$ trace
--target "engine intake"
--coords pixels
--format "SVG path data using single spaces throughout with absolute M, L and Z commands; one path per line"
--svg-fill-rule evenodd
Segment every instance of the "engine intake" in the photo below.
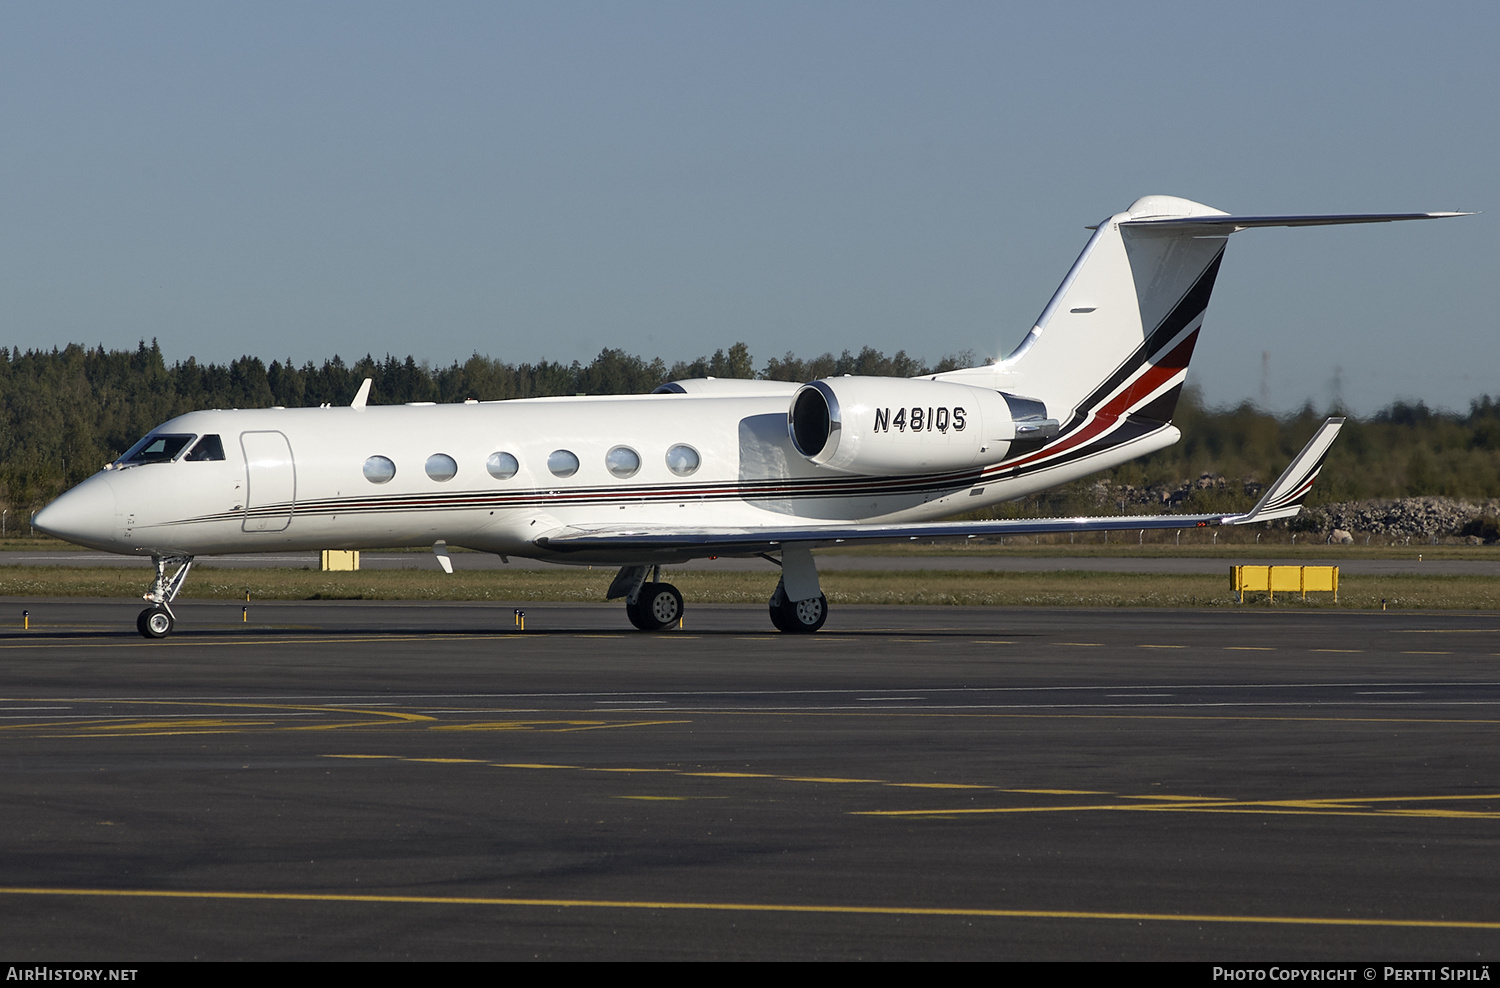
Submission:
M 788 411 L 788 430 L 795 449 L 810 461 L 830 469 L 863 474 L 908 474 L 957 469 L 1000 462 L 1017 441 L 1046 441 L 1057 434 L 1058 422 L 1047 418 L 1042 402 L 960 384 L 920 379 L 841 377 L 810 382 L 795 393 Z

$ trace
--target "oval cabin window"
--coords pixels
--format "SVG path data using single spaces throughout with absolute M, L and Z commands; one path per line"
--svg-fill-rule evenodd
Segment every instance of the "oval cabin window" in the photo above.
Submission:
M 446 454 L 437 453 L 428 457 L 425 465 L 426 473 L 432 480 L 442 482 L 452 479 L 457 473 L 457 464 L 453 457 Z
M 613 476 L 624 479 L 635 475 L 640 470 L 641 462 L 638 452 L 628 447 L 618 446 L 610 450 L 606 456 L 606 464 L 609 471 Z
M 683 444 L 673 445 L 667 452 L 666 459 L 669 470 L 675 475 L 683 477 L 691 475 L 698 470 L 701 462 L 698 452 L 691 447 Z
M 570 451 L 563 449 L 559 449 L 550 454 L 547 462 L 549 471 L 558 477 L 563 478 L 570 477 L 578 471 L 580 464 L 578 457 Z
M 383 484 L 393 479 L 396 473 L 395 463 L 387 457 L 376 455 L 366 459 L 363 465 L 363 473 L 366 479 L 372 483 Z
M 498 480 L 506 480 L 515 476 L 519 469 L 517 458 L 508 452 L 495 452 L 489 456 L 486 462 L 487 472 L 494 478 Z

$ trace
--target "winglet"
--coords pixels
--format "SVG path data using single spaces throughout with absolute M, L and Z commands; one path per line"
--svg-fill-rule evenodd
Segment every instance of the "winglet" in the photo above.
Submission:
M 1249 513 L 1222 518 L 1222 524 L 1239 525 L 1295 516 L 1301 509 L 1301 503 L 1310 491 L 1316 478 L 1345 419 L 1337 416 L 1327 420 Z
M 356 395 L 352 401 L 350 407 L 359 408 L 365 408 L 372 386 L 372 378 L 365 378 Z

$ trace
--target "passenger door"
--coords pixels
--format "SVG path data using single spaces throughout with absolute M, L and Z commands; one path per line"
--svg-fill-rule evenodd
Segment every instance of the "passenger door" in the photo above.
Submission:
M 241 445 L 245 456 L 247 484 L 243 529 L 246 533 L 283 531 L 289 526 L 295 506 L 296 487 L 295 466 L 289 442 L 283 433 L 275 430 L 241 433 Z

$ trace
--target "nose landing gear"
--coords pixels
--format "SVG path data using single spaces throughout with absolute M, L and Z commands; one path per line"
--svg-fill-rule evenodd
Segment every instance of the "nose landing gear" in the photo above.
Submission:
M 144 637 L 152 639 L 164 638 L 174 630 L 175 617 L 169 605 L 176 598 L 184 583 L 194 561 L 193 556 L 153 556 L 156 574 L 150 589 L 142 597 L 152 605 L 139 613 L 136 624 L 138 632 Z M 169 566 L 177 566 L 175 571 L 169 578 L 165 572 Z

